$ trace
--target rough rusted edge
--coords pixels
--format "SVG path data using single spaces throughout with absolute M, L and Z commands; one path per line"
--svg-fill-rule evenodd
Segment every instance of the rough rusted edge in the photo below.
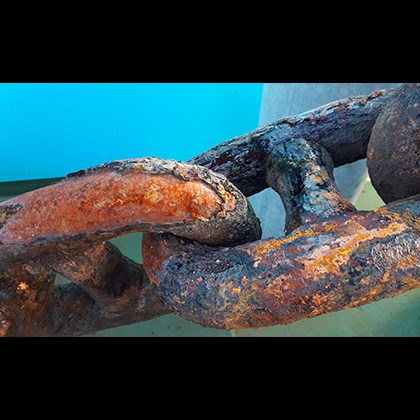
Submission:
M 98 173 L 104 173 L 110 171 L 124 175 L 128 173 L 143 173 L 151 175 L 169 175 L 182 180 L 187 181 L 196 180 L 204 183 L 216 193 L 226 206 L 228 195 L 224 192 L 229 191 L 240 204 L 244 206 L 244 200 L 242 195 L 230 181 L 223 175 L 208 169 L 200 165 L 196 165 L 171 159 L 163 159 L 155 157 L 146 157 L 144 158 L 136 158 L 109 162 L 68 174 L 62 182 L 68 179 L 83 177 Z
M 201 166 L 171 159 L 163 159 L 156 157 L 146 157 L 144 158 L 137 158 L 113 161 L 77 171 L 69 174 L 60 182 L 64 182 L 69 179 L 80 178 L 94 174 L 105 173 L 110 171 L 123 175 L 130 173 L 142 173 L 150 175 L 169 175 L 182 180 L 187 181 L 196 180 L 204 183 L 217 193 L 222 200 L 226 203 L 226 197 L 221 191 L 235 189 L 232 183 L 224 176 Z

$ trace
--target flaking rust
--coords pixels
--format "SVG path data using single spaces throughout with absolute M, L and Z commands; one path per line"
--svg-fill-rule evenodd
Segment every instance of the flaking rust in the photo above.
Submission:
M 42 190 L 30 192 L 8 202 L 5 213 L 8 217 L 4 224 L 0 237 L 3 244 L 30 243 L 35 239 L 45 237 L 63 239 L 67 236 L 78 234 L 88 235 L 99 230 L 111 230 L 114 226 L 143 224 L 160 224 L 191 223 L 198 219 L 209 219 L 221 210 L 221 201 L 216 193 L 201 182 L 195 180 L 185 181 L 166 175 L 133 174 L 121 175 L 109 171 L 109 173 L 93 174 L 84 178 L 71 179 L 67 182 L 46 187 Z M 17 206 L 21 209 L 12 220 L 7 209 Z
M 420 286 L 420 229 L 407 222 L 408 212 L 402 215 L 383 209 L 370 212 L 356 212 L 349 216 L 338 216 L 323 222 L 301 226 L 286 238 L 258 241 L 229 249 L 205 250 L 198 244 L 181 242 L 175 237 L 147 234 L 143 248 L 143 256 L 149 277 L 157 284 L 157 292 L 162 300 L 171 306 L 176 313 L 186 319 L 210 327 L 229 329 L 270 326 L 289 323 L 327 313 L 346 309 L 397 295 Z M 411 200 L 411 204 L 419 208 L 419 197 Z

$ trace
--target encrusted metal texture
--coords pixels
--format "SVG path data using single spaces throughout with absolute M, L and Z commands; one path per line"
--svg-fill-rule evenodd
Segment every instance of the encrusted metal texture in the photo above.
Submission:
M 420 193 L 420 103 L 419 92 L 420 84 L 404 84 L 393 99 L 387 104 L 375 122 L 368 146 L 368 170 L 373 185 L 381 197 L 386 203 Z
M 420 226 L 417 218 L 420 210 L 419 195 L 409 203 L 415 207 L 415 212 L 405 210 L 402 214 L 390 211 L 385 208 L 370 212 L 356 212 L 349 216 L 338 216 L 323 222 L 303 225 L 285 238 L 259 241 L 227 249 L 212 250 L 197 244 L 186 245 L 174 237 L 154 234 L 148 234 L 144 248 L 144 258 L 154 259 L 150 264 L 149 276 L 158 286 L 157 291 L 163 301 L 169 302 L 174 311 L 183 317 L 206 326 L 232 329 L 286 324 L 325 313 L 346 309 L 397 295 L 420 286 Z
M 420 84 L 412 83 L 395 90 L 373 92 L 369 95 L 342 99 L 309 112 L 277 121 L 221 144 L 186 163 L 150 157 L 111 162 L 71 174 L 61 182 L 19 196 L 0 204 L 0 336 L 77 336 L 112 327 L 145 321 L 170 313 L 209 327 L 231 329 L 285 324 L 395 296 L 420 286 L 420 215 L 418 114 L 420 99 Z M 342 196 L 333 179 L 333 168 L 365 157 L 368 159 L 369 170 L 374 184 L 388 205 L 371 211 L 359 211 Z M 286 209 L 286 237 L 261 240 L 260 223 L 246 197 L 271 186 L 280 196 Z M 127 258 L 107 240 L 127 233 L 143 231 L 143 266 Z M 71 280 L 70 284 L 54 286 L 56 272 Z

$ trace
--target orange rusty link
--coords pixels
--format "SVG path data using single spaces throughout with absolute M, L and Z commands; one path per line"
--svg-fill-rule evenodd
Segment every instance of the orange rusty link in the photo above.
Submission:
M 140 231 L 162 231 L 169 232 L 214 245 L 231 245 L 260 237 L 261 232 L 259 222 L 247 200 L 240 191 L 224 177 L 208 169 L 180 162 L 155 158 L 145 158 L 113 162 L 70 175 L 60 183 L 21 195 L 0 204 L 0 270 L 34 257 L 39 258 L 52 252 L 60 254 L 63 250 L 89 246 L 126 233 Z
M 221 211 L 223 201 L 210 187 L 202 182 L 194 180 L 186 181 L 167 175 L 136 173 L 121 175 L 117 173 L 97 173 L 84 178 L 76 178 L 27 193 L 1 204 L 10 205 L 18 204 L 22 207 L 0 232 L 0 241 L 4 244 L 26 244 L 43 237 L 65 238 L 70 235 L 84 234 L 88 235 L 101 230 L 109 230 L 116 226 L 133 225 L 141 223 L 162 224 L 185 223 L 209 219 Z

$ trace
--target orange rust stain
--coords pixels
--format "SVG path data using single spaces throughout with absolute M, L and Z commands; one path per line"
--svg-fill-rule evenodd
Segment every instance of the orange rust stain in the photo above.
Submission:
M 319 229 L 311 229 L 299 231 L 293 235 L 282 238 L 263 242 L 256 245 L 256 249 L 251 251 L 252 255 L 260 257 L 267 253 L 268 251 L 273 250 L 278 250 L 281 246 L 292 242 L 298 238 L 312 236 L 328 232 L 334 232 L 339 230 L 340 226 L 335 225 L 331 223 L 320 226 L 319 225 Z
M 413 267 L 418 266 L 419 262 L 418 258 L 418 254 L 410 254 L 400 258 L 397 262 L 396 267 L 399 268 L 409 268 Z M 420 280 L 419 278 L 418 283 Z
M 387 209 L 386 206 L 382 206 L 372 210 L 373 212 L 378 213 L 382 215 L 387 215 L 385 216 L 391 217 L 396 221 L 404 221 L 404 219 L 399 213 L 395 213 Z
M 273 295 L 277 298 L 280 298 L 288 288 L 288 286 L 286 283 L 285 287 L 273 287 L 273 285 L 277 285 L 285 279 L 289 280 L 289 276 L 280 276 L 282 277 L 278 277 L 262 292 L 266 295 Z
M 224 321 L 228 328 L 243 328 L 246 326 L 247 318 L 255 316 L 251 305 L 249 305 L 248 301 L 251 295 L 251 294 L 244 290 L 245 293 L 239 295 L 239 301 L 234 304 L 230 309 L 230 313 L 226 316 Z
M 220 190 L 219 193 L 221 195 L 224 197 L 225 206 L 225 210 L 228 211 L 232 211 L 234 210 L 236 205 L 236 201 L 233 195 L 228 192 L 224 190 Z
M 312 281 L 319 281 L 324 275 L 333 273 L 341 277 L 340 267 L 347 263 L 355 249 L 366 241 L 376 238 L 381 238 L 407 230 L 408 226 L 392 213 L 388 214 L 389 220 L 384 224 L 379 224 L 365 215 L 361 218 L 357 213 L 352 218 L 336 223 L 332 221 L 328 229 L 321 225 L 314 226 L 312 230 L 301 231 L 296 235 L 279 240 L 275 240 L 262 244 L 262 248 L 255 248 L 261 250 L 263 255 L 269 249 L 273 249 L 289 242 L 301 236 L 307 236 L 321 234 L 317 238 L 318 246 L 314 248 L 303 256 L 294 255 L 294 260 L 302 265 L 302 269 L 291 272 L 287 271 L 268 285 L 263 292 L 268 298 L 271 294 L 275 299 L 289 299 L 290 293 L 300 293 L 300 288 L 309 286 Z M 332 301 L 333 296 L 328 293 L 328 298 L 315 297 L 313 314 L 322 313 L 327 302 Z M 381 289 L 384 284 L 380 283 L 377 287 L 370 291 L 360 300 L 352 304 L 356 306 L 362 302 L 368 303 Z M 415 264 L 415 256 L 409 255 L 407 257 L 399 260 L 397 264 L 400 268 L 411 267 Z M 383 277 L 383 282 L 387 282 L 394 271 L 393 269 Z M 329 230 L 336 231 L 337 235 L 331 236 L 321 235 Z M 259 263 L 264 261 L 268 256 L 257 258 Z M 366 278 L 361 280 L 362 284 L 367 284 L 370 280 Z M 285 253 L 291 249 L 289 244 Z M 416 286 L 410 285 L 411 288 L 418 287 L 418 282 Z M 282 251 L 277 248 L 277 255 Z M 318 304 L 324 307 L 316 308 Z
M 330 296 L 326 295 L 313 294 L 312 299 L 312 304 L 313 302 L 311 316 L 315 316 L 323 312 L 325 307 L 326 307 L 331 303 L 330 300 Z
M 185 181 L 169 175 L 159 175 L 140 173 L 121 175 L 114 172 L 107 172 L 69 180 L 24 194 L 1 204 L 21 203 L 24 207 L 9 219 L 4 228 L 0 230 L 0 239 L 4 244 L 19 243 L 26 243 L 41 237 L 54 236 L 63 237 L 74 234 L 108 230 L 131 224 L 146 223 L 154 224 L 158 223 L 169 224 L 180 222 L 193 222 L 198 219 L 207 220 L 222 211 L 222 198 L 206 184 L 198 180 Z
M 29 287 L 27 283 L 22 281 L 23 282 L 20 282 L 17 288 L 18 291 L 23 291 L 27 289 Z
M 2 317 L 1 312 L 0 313 L 0 337 L 6 337 L 10 328 L 12 324 L 8 319 Z
M 185 300 L 183 300 L 181 301 L 179 297 L 176 295 L 173 296 L 173 301 L 179 304 L 185 304 Z
M 389 270 L 384 273 L 384 274 L 382 278 L 376 286 L 367 294 L 362 298 L 353 302 L 349 305 L 349 307 L 353 307 L 357 306 L 361 303 L 365 302 L 370 301 L 372 297 L 373 297 L 381 291 L 384 284 L 386 284 L 390 279 L 392 275 L 394 270 Z M 369 280 L 369 275 L 368 278 Z
M 305 265 L 306 270 L 317 275 L 324 273 L 331 273 L 340 274 L 340 267 L 348 262 L 351 253 L 363 242 L 376 238 L 381 238 L 393 234 L 401 233 L 408 228 L 405 224 L 395 220 L 390 222 L 387 226 L 381 226 L 369 230 L 357 223 L 357 220 L 352 220 L 347 227 L 337 239 L 332 243 L 339 246 L 335 248 L 331 249 L 329 244 L 320 247 L 314 250 L 311 255 L 307 255 L 302 261 Z M 388 214 L 389 219 L 399 219 L 394 217 L 394 214 Z
M 366 277 L 362 278 L 359 282 L 359 284 L 363 286 L 367 284 L 371 279 L 370 277 Z
M 383 284 L 382 280 L 380 283 L 375 286 L 372 290 L 363 297 L 362 298 L 352 302 L 351 304 L 347 305 L 347 308 L 351 308 L 359 306 L 360 304 L 367 303 L 377 294 L 382 290 L 382 282 Z
M 407 291 L 419 287 L 419 280 L 414 278 L 405 278 L 401 280 L 403 282 L 405 286 L 402 289 L 402 291 Z
M 387 270 L 384 274 L 382 278 L 376 286 L 367 294 L 362 298 L 353 302 L 348 306 L 349 308 L 358 306 L 363 303 L 367 303 L 379 292 L 380 292 L 384 284 L 386 284 L 392 277 L 394 273 L 397 268 L 401 269 L 414 267 L 417 262 L 417 257 L 413 255 L 408 255 L 403 257 L 396 262 L 395 266 Z M 407 291 L 418 287 L 420 281 L 409 277 L 407 278 L 402 278 L 401 280 L 405 285 L 401 291 Z M 359 282 L 364 285 L 369 282 L 370 278 L 369 276 Z

